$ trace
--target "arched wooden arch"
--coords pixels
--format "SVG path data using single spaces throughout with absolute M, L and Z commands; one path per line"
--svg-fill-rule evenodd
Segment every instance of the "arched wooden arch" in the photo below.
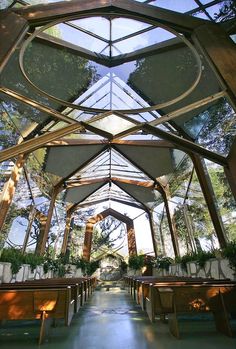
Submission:
M 133 220 L 130 218 L 118 212 L 113 209 L 109 208 L 98 214 L 88 219 L 86 226 L 85 237 L 84 236 L 83 258 L 88 261 L 89 261 L 91 252 L 92 241 L 93 229 L 95 224 L 109 216 L 112 216 L 125 223 L 127 228 L 127 232 L 128 248 L 129 255 L 136 255 L 137 253 L 135 234 Z

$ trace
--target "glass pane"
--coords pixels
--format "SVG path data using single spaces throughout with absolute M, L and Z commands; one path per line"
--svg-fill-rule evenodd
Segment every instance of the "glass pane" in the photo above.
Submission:
M 217 19 L 219 15 L 220 10 L 223 4 L 223 2 L 220 3 L 215 5 L 207 8 L 206 10 L 210 15 L 212 18 L 217 20 Z
M 93 81 L 97 79 L 96 72 L 87 60 L 76 55 L 71 54 L 68 50 L 64 49 L 60 50 L 34 41 L 32 45 L 26 50 L 25 62 L 26 72 L 34 84 L 46 92 L 59 98 L 66 100 L 74 100 L 80 93 L 88 88 Z
M 91 125 L 99 129 L 103 130 L 112 134 L 115 135 L 126 130 L 136 125 L 132 123 L 131 122 L 120 117 L 112 114 L 99 120 L 90 122 Z
M 236 203 L 233 196 L 226 177 L 224 171 L 223 167 L 214 163 L 209 161 L 205 161 L 207 166 L 208 171 L 215 194 L 215 195 L 222 219 L 228 239 L 231 241 L 236 240 Z
M 154 44 L 162 42 L 175 37 L 174 35 L 167 31 L 161 28 L 157 28 L 147 32 L 119 42 L 113 45 L 119 51 L 115 52 L 114 50 L 113 55 L 118 55 L 120 50 L 123 54 L 126 53 L 133 52 L 142 48 L 150 46 Z
M 0 9 L 5 9 L 9 7 L 13 2 L 13 0 L 2 0 L 0 3 Z
M 81 47 L 88 49 L 93 52 L 100 52 L 106 47 L 107 43 L 79 30 L 62 23 L 57 26 L 59 30 L 60 36 L 61 39 L 68 42 Z M 73 23 L 75 22 L 70 22 Z
M 112 20 L 112 41 L 116 40 L 123 37 L 134 33 L 138 31 L 149 27 L 151 25 L 146 23 L 145 23 L 131 19 L 123 18 L 116 18 Z
M 227 156 L 236 134 L 236 116 L 235 112 L 227 101 L 227 100 L 222 98 L 216 104 L 209 108 L 208 113 L 209 117 L 207 122 L 202 129 L 198 137 L 197 142 L 203 146 L 208 149 L 219 153 L 223 155 L 223 156 Z
M 79 20 L 68 22 L 71 23 L 72 23 L 87 30 L 108 40 L 110 40 L 110 22 L 108 19 L 101 17 L 94 17 L 90 18 L 78 19 Z
M 183 1 L 169 0 L 155 0 L 157 1 L 153 1 L 149 4 L 151 5 L 167 9 L 174 11 L 183 13 L 191 10 L 198 7 L 198 6 L 194 0 Z

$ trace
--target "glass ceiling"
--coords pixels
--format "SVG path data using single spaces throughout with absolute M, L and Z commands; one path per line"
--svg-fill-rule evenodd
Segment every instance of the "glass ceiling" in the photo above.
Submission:
M 114 16 L 109 14 L 98 17 L 97 13 L 90 17 L 63 19 L 50 23 L 45 27 L 32 27 L 23 41 L 23 46 L 19 45 L 4 69 L 1 78 L 2 85 L 0 89 L 1 111 L 4 116 L 0 126 L 10 133 L 14 130 L 14 136 L 9 145 L 18 144 L 19 137 L 32 140 L 35 136 L 50 134 L 65 127 L 70 123 L 81 122 L 81 129 L 46 145 L 39 157 L 39 161 L 35 161 L 34 152 L 26 162 L 29 169 L 43 172 L 51 186 L 60 185 L 64 200 L 69 203 L 87 205 L 97 201 L 116 200 L 141 207 L 152 208 L 155 204 L 157 196 L 153 190 L 160 177 L 170 178 L 183 159 L 185 153 L 158 137 L 144 131 L 143 125 L 149 124 L 169 134 L 176 135 L 201 145 L 213 152 L 227 156 L 236 132 L 235 112 L 229 103 L 224 86 L 220 83 L 215 73 L 187 36 L 182 33 L 166 28 L 160 23 L 139 18 L 130 18 L 125 13 Z M 219 21 L 219 11 L 224 1 L 171 1 L 157 0 L 155 1 L 138 1 L 144 4 L 182 13 L 209 21 Z M 1 3 L 0 8 L 14 9 L 28 5 L 49 3 L 45 1 L 6 0 Z M 30 182 L 36 193 L 37 180 L 32 176 Z M 5 148 L 5 142 L 0 149 Z

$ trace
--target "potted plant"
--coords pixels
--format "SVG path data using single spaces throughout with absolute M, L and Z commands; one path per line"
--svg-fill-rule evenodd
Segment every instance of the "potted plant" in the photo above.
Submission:
M 129 268 L 133 270 L 135 274 L 138 270 L 140 270 L 140 274 L 142 268 L 145 264 L 144 256 L 142 255 L 132 255 L 129 257 L 128 264 Z
M 222 255 L 226 258 L 227 258 L 229 262 L 229 266 L 236 272 L 236 241 L 231 241 L 233 242 L 229 242 L 226 247 L 222 250 Z

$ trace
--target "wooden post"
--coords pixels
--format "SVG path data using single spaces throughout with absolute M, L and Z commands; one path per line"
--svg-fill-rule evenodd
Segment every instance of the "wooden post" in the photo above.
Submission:
M 91 250 L 92 244 L 93 228 L 95 223 L 97 222 L 96 219 L 92 218 L 93 219 L 89 219 L 86 225 L 85 235 L 84 238 L 83 255 L 83 259 L 87 261 L 90 261 Z
M 236 201 L 236 136 L 231 147 L 231 149 L 227 158 L 228 164 L 229 165 L 224 167 L 226 178 L 227 176 L 228 181 L 235 199 Z
M 54 207 L 55 206 L 55 202 L 59 189 L 57 188 L 53 188 L 53 190 L 49 208 L 47 215 L 47 219 L 46 221 L 45 228 L 42 239 L 41 239 L 38 250 L 39 255 L 43 255 L 45 251 L 47 239 L 48 239 L 48 235 L 50 230 Z
M 135 233 L 133 221 L 131 222 L 126 222 L 127 232 L 128 248 L 129 256 L 133 255 L 137 255 L 136 241 L 135 237 Z
M 168 223 L 170 231 L 171 237 L 172 242 L 175 256 L 176 257 L 180 256 L 178 241 L 177 236 L 177 232 L 174 218 L 172 213 L 170 209 L 168 200 L 170 199 L 170 195 L 168 187 L 166 186 L 167 187 L 163 188 L 162 194 L 166 211 Z
M 199 47 L 205 58 L 206 58 L 218 77 L 223 86 L 225 86 L 229 97 L 231 101 L 236 109 L 236 49 L 235 45 L 225 30 L 218 24 L 209 23 L 209 24 L 202 25 L 195 29 L 192 37 L 195 42 Z
M 27 229 L 25 235 L 24 242 L 22 248 L 22 253 L 24 254 L 26 251 L 27 246 L 31 230 L 33 223 L 35 218 L 36 212 L 34 205 L 32 205 L 29 213 L 28 220 L 28 224 Z
M 216 200 L 211 182 L 208 174 L 207 169 L 201 157 L 200 157 L 195 154 L 191 154 L 191 158 L 193 162 L 196 173 L 202 190 L 211 218 L 217 237 L 219 241 L 220 247 L 223 248 L 227 245 L 227 240 L 225 234 L 223 223 L 217 205 Z
M 154 253 L 156 258 L 157 256 L 157 249 L 155 236 L 155 232 L 153 218 L 152 213 L 147 208 L 147 211 L 146 211 L 148 215 L 150 227 L 152 239 Z
M 61 251 L 62 254 L 65 254 L 66 253 L 68 238 L 70 231 L 72 217 L 72 213 L 74 213 L 70 210 L 67 210 L 66 217 L 66 224 L 64 234 L 62 246 Z
M 44 253 L 41 253 L 41 247 L 43 242 L 45 230 L 45 228 L 47 220 L 47 216 L 38 211 L 35 216 L 39 221 L 40 225 L 40 229 L 39 234 L 36 245 L 35 252 L 36 255 L 40 255 Z
M 25 162 L 25 157 L 22 153 L 17 159 L 13 169 L 10 177 L 4 186 L 0 200 L 0 230 L 1 230 L 3 226 L 10 206 L 18 183 L 23 166 Z

